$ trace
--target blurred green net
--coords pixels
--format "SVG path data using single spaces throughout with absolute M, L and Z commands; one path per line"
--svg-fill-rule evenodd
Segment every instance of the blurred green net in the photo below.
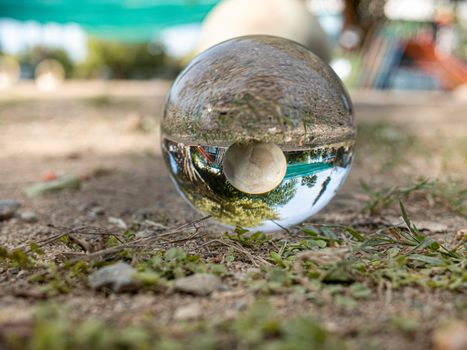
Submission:
M 46 23 L 50 22 L 61 23 L 76 23 L 83 27 L 89 34 L 107 39 L 115 39 L 127 41 L 146 41 L 152 39 L 157 33 L 166 28 L 181 25 L 201 22 L 210 10 L 217 4 L 220 0 L 19 0 L 0 0 L 0 17 L 9 18 L 25 21 L 30 20 Z

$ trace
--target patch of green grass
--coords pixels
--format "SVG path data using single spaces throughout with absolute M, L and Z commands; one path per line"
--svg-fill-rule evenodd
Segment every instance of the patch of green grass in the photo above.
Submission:
M 238 227 L 234 230 L 234 234 L 225 233 L 223 238 L 237 242 L 244 247 L 249 248 L 257 247 L 262 246 L 266 243 L 271 241 L 271 237 L 261 232 L 249 233 L 251 231 Z
M 73 292 L 77 286 L 87 286 L 87 276 L 98 268 L 121 260 L 130 262 L 138 271 L 136 278 L 140 279 L 145 287 L 155 291 L 168 288 L 171 284 L 171 280 L 196 273 L 210 273 L 220 276 L 229 275 L 226 265 L 209 262 L 197 255 L 190 254 L 180 247 L 174 247 L 154 252 L 146 252 L 128 248 L 106 260 L 87 261 L 83 260 L 66 260 L 62 262 L 51 262 L 44 259 L 42 249 L 31 243 L 31 250 L 19 249 L 9 250 L 0 246 L 0 266 L 9 269 L 21 269 L 28 272 L 27 282 L 37 287 L 38 291 L 47 297 L 53 297 L 57 295 Z M 76 248 L 75 243 L 70 241 L 67 235 L 62 237 L 58 240 L 69 248 Z
M 330 297 L 339 299 L 339 303 L 349 306 L 354 303 L 350 300 L 369 297 L 377 288 L 390 285 L 393 289 L 417 285 L 427 288 L 440 288 L 455 291 L 460 291 L 467 287 L 464 273 L 466 262 L 465 241 L 453 247 L 447 247 L 419 231 L 410 219 L 405 207 L 400 202 L 400 208 L 406 228 L 389 227 L 372 234 L 363 234 L 350 227 L 335 225 L 332 229 L 326 226 L 304 230 L 312 239 L 311 244 L 309 239 L 290 244 L 286 242 L 280 243 L 281 249 L 270 253 L 270 261 L 277 267 L 271 268 L 265 267 L 262 272 L 251 275 L 249 287 L 264 293 L 285 293 L 298 286 L 305 287 L 300 292 L 311 293 L 311 298 L 320 301 Z M 335 248 L 327 247 L 331 243 Z M 333 288 L 331 295 L 329 287 Z M 339 285 L 339 290 L 334 288 Z
M 456 291 L 466 287 L 464 272 L 465 266 L 465 242 L 460 242 L 457 246 L 448 247 L 423 234 L 411 221 L 405 207 L 400 203 L 400 208 L 406 227 L 389 227 L 370 234 L 360 232 L 354 228 L 340 225 L 324 225 L 310 226 L 302 229 L 303 237 L 275 240 L 261 233 L 247 234 L 245 230 L 237 229 L 234 234 L 226 235 L 223 240 L 236 242 L 253 255 L 269 250 L 268 262 L 273 266 L 265 265 L 244 282 L 246 287 L 264 293 L 286 293 L 293 290 L 303 293 L 311 293 L 310 298 L 320 300 L 329 295 L 329 285 L 342 285 L 341 289 L 333 291 L 330 296 L 339 298 L 339 303 L 350 305 L 350 300 L 368 296 L 368 291 L 389 284 L 393 288 L 417 285 L 430 288 L 441 288 Z M 87 262 L 83 261 L 72 263 L 66 261 L 60 265 L 43 260 L 42 249 L 33 245 L 29 252 L 17 249 L 11 251 L 0 249 L 0 263 L 9 268 L 29 269 L 34 273 L 29 279 L 30 283 L 39 284 L 48 295 L 71 292 L 78 285 L 86 285 L 86 276 L 98 267 L 120 260 L 129 261 L 139 271 L 138 276 L 150 290 L 158 291 L 171 286 L 171 280 L 196 273 L 206 272 L 224 276 L 229 276 L 229 263 L 235 258 L 231 249 L 224 254 L 227 265 L 210 262 L 198 255 L 191 254 L 179 247 L 158 250 L 151 252 L 126 249 L 104 261 Z M 129 234 L 125 241 L 133 239 Z
M 135 108 L 138 106 L 138 102 L 135 100 L 127 98 L 114 97 L 107 95 L 97 95 L 99 96 L 90 97 L 83 100 L 85 103 L 90 105 L 94 107 L 103 108 L 114 106 L 115 107 L 128 107 Z
M 389 321 L 389 327 L 393 327 L 409 335 L 411 335 L 416 332 L 416 331 L 420 326 L 419 322 L 415 319 L 406 317 L 394 316 Z
M 228 270 L 224 265 L 220 264 L 205 262 L 200 256 L 189 254 L 183 249 L 179 247 L 174 247 L 164 251 L 160 250 L 147 259 L 143 259 L 134 266 L 140 271 L 139 277 L 147 284 L 156 284 L 166 286 L 168 281 L 196 273 L 210 273 L 222 276 L 227 274 Z
M 101 266 L 120 260 L 127 261 L 138 270 L 136 277 L 143 281 L 141 291 L 156 293 L 175 293 L 171 287 L 174 279 L 200 272 L 207 272 L 223 276 L 226 284 L 236 277 L 228 270 L 235 267 L 232 246 L 243 248 L 251 254 L 264 257 L 265 264 L 251 272 L 245 279 L 237 279 L 235 285 L 260 298 L 272 295 L 292 295 L 302 300 L 325 306 L 333 305 L 345 312 L 353 312 L 377 297 L 381 290 L 400 289 L 408 287 L 448 290 L 459 296 L 467 287 L 465 276 L 466 260 L 465 241 L 449 244 L 441 243 L 422 233 L 412 221 L 404 205 L 399 203 L 405 227 L 385 227 L 372 232 L 363 232 L 352 226 L 314 224 L 280 239 L 260 234 L 248 234 L 240 229 L 215 241 L 229 243 L 221 246 L 218 256 L 223 255 L 225 264 L 212 263 L 209 259 L 176 246 L 148 250 L 132 248 L 96 261 L 67 261 L 51 263 L 44 258 L 44 247 L 32 244 L 26 249 L 14 250 L 0 249 L 0 265 L 5 268 L 26 270 L 25 278 L 31 287 L 42 291 L 45 297 L 50 299 L 58 294 L 80 292 L 87 284 L 87 276 Z M 11 348 L 48 349 L 157 349 L 216 349 L 231 348 L 254 349 L 307 349 L 311 347 L 322 349 L 341 349 L 354 340 L 328 333 L 320 322 L 308 315 L 293 316 L 280 313 L 266 304 L 258 303 L 232 318 L 212 317 L 206 320 L 187 323 L 179 322 L 175 329 L 144 323 L 136 327 L 120 327 L 93 319 L 81 320 L 70 319 L 69 312 L 46 305 L 46 309 L 35 318 L 31 331 L 18 337 L 11 333 Z M 384 324 L 390 332 L 411 336 L 418 332 L 419 322 L 415 319 L 388 316 Z M 119 237 L 126 243 L 136 239 L 131 230 Z M 360 325 L 356 331 L 361 337 L 373 337 L 364 334 L 366 325 Z M 76 248 L 73 242 L 66 239 L 57 244 L 71 244 L 68 248 Z
M 315 319 L 307 315 L 301 315 L 293 317 L 283 317 L 265 301 L 261 301 L 254 304 L 240 314 L 234 319 L 224 319 L 186 324 L 180 324 L 176 333 L 170 329 L 156 326 L 148 322 L 144 325 L 120 327 L 94 319 L 74 320 L 69 315 L 69 310 L 62 305 L 46 303 L 41 305 L 36 311 L 35 319 L 29 337 L 22 337 L 10 332 L 7 337 L 7 346 L 11 349 L 51 350 L 74 349 L 191 349 L 262 349 L 266 350 L 283 349 L 313 349 L 334 350 L 346 348 L 344 341 L 331 334 Z
M 173 279 L 193 274 L 205 272 L 223 276 L 231 276 L 230 268 L 235 254 L 245 252 L 251 256 L 261 258 L 261 269 L 242 282 L 248 289 L 263 293 L 285 293 L 294 292 L 303 293 L 319 303 L 336 297 L 339 303 L 351 308 L 354 300 L 369 296 L 369 292 L 388 285 L 394 288 L 417 285 L 428 288 L 439 288 L 458 291 L 466 287 L 464 272 L 465 266 L 465 241 L 449 247 L 420 232 L 410 219 L 405 207 L 400 203 L 400 208 L 406 227 L 386 227 L 372 233 L 363 233 L 354 228 L 341 225 L 316 225 L 303 228 L 300 237 L 274 239 L 261 233 L 247 234 L 245 230 L 237 229 L 234 234 L 227 234 L 218 241 L 230 249 L 223 253 L 225 264 L 214 263 L 199 255 L 189 253 L 180 247 L 174 247 L 152 251 L 127 248 L 102 260 L 51 263 L 44 259 L 42 248 L 34 245 L 28 251 L 0 249 L 0 264 L 7 268 L 18 268 L 31 271 L 27 280 L 49 296 L 71 292 L 78 286 L 86 287 L 86 277 L 97 268 L 121 260 L 129 262 L 138 270 L 137 278 L 141 279 L 144 289 L 154 291 L 169 290 Z M 133 234 L 127 233 L 124 239 L 125 243 L 135 239 Z
M 430 189 L 428 193 L 432 200 L 442 205 L 453 212 L 467 219 L 467 187 L 463 181 L 459 180 L 451 180 L 453 179 L 445 181 L 435 181 Z
M 417 138 L 406 130 L 399 126 L 382 122 L 377 123 L 361 123 L 358 125 L 357 152 L 357 161 L 362 157 L 367 157 L 372 160 L 372 164 L 378 164 L 379 170 L 388 170 L 400 164 L 408 161 L 408 157 L 402 155 L 414 150 L 417 150 L 419 146 Z M 366 161 L 366 158 L 361 160 Z
M 449 143 L 443 147 L 442 158 L 442 162 L 443 170 L 446 172 L 452 171 L 452 166 L 454 163 L 457 169 L 463 170 L 467 165 L 467 138 L 462 138 L 449 140 Z
M 362 188 L 368 194 L 369 199 L 365 204 L 363 210 L 371 215 L 375 215 L 379 214 L 385 209 L 389 207 L 393 204 L 410 197 L 417 196 L 421 197 L 430 203 L 438 204 L 455 213 L 463 217 L 467 217 L 467 188 L 461 180 L 448 180 L 444 181 L 438 180 L 430 180 L 421 178 L 412 184 L 405 187 L 393 186 L 381 189 L 376 189 L 364 182 L 361 183 Z
M 101 96 L 97 96 L 86 99 L 86 102 L 91 105 L 98 107 L 106 107 L 110 106 L 113 102 L 111 97 L 106 95 L 99 95 Z
M 429 189 L 431 187 L 431 183 L 426 179 L 421 179 L 414 184 L 410 186 L 404 187 L 393 186 L 389 188 L 380 189 L 380 190 L 373 189 L 370 185 L 363 181 L 361 182 L 361 186 L 364 191 L 368 194 L 370 198 L 365 204 L 364 211 L 366 211 L 371 215 L 375 215 L 381 213 L 382 210 L 388 207 L 392 204 L 400 200 L 406 199 L 408 196 L 417 191 L 421 191 Z
M 26 269 L 34 265 L 34 262 L 28 254 L 24 250 L 20 249 L 7 250 L 6 248 L 0 246 L 0 262 L 7 266 L 5 267 L 15 268 L 19 268 Z

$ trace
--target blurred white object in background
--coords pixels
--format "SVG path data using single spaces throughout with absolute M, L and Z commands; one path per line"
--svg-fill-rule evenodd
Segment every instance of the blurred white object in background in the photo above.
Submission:
M 339 39 L 339 42 L 342 47 L 348 50 L 356 49 L 360 43 L 363 35 L 359 29 L 355 27 L 351 27 L 345 30 L 344 30 Z
M 20 66 L 14 58 L 6 56 L 0 56 L 0 90 L 4 90 L 17 83 L 19 79 L 20 75 Z
M 331 47 L 334 47 L 337 43 L 344 26 L 344 21 L 343 14 L 345 6 L 344 0 L 307 0 L 306 3 L 308 8 L 310 12 L 316 16 L 321 26 L 326 34 L 328 38 L 331 42 Z
M 345 81 L 351 75 L 352 71 L 352 65 L 351 63 L 348 59 L 340 57 L 342 58 L 333 59 L 330 64 L 330 65 L 341 80 Z
M 2 52 L 13 55 L 17 55 L 36 46 L 63 49 L 73 61 L 78 62 L 84 60 L 87 55 L 87 35 L 83 28 L 78 25 L 73 23 L 65 24 L 50 23 L 44 24 L 34 21 L 23 21 L 6 18 L 0 18 L 0 40 Z
M 161 42 L 163 45 L 168 55 L 174 57 L 181 57 L 191 54 L 196 48 L 197 42 L 199 41 L 201 29 L 201 25 L 197 23 L 190 23 L 192 24 L 178 25 L 162 30 L 156 38 L 155 42 Z
M 392 20 L 408 20 L 421 21 L 433 19 L 432 18 L 435 11 L 435 0 L 413 0 L 409 1 L 405 0 L 388 0 L 384 7 L 384 12 L 387 17 Z
M 453 94 L 456 99 L 457 100 L 463 102 L 467 102 L 467 84 L 463 84 L 455 89 L 453 92 Z
M 52 59 L 45 59 L 38 64 L 35 70 L 35 82 L 38 89 L 45 92 L 51 91 L 55 89 L 60 86 L 63 82 L 65 77 L 65 73 L 64 69 L 62 65 L 59 61 Z
M 305 0 L 224 0 L 210 12 L 203 23 L 200 43 L 196 51 L 199 53 L 216 44 L 235 37 L 258 34 L 279 36 L 295 41 L 305 46 L 326 62 L 330 62 L 331 56 L 330 45 L 325 33 L 314 15 L 309 10 Z

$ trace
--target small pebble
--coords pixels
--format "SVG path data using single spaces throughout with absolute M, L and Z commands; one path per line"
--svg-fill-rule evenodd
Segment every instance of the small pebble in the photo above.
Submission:
M 30 223 L 34 223 L 38 221 L 38 219 L 37 214 L 31 211 L 23 211 L 16 214 L 16 217 L 22 221 Z
M 247 308 L 248 304 L 245 300 L 240 300 L 235 303 L 234 302 L 233 308 L 238 311 L 243 310 Z
M 98 205 L 97 201 L 94 201 L 94 200 L 87 203 L 80 204 L 77 208 L 80 212 L 86 212 L 92 208 L 98 206 Z
M 12 218 L 20 207 L 21 205 L 18 201 L 14 200 L 10 200 L 6 199 L 7 200 L 0 200 L 0 221 L 5 220 Z
M 178 291 L 198 295 L 209 295 L 220 287 L 220 279 L 216 276 L 211 274 L 203 273 L 199 273 L 188 277 L 180 278 L 175 281 L 175 289 Z
M 123 262 L 119 262 L 114 264 L 104 267 L 91 274 L 88 278 L 88 282 L 91 288 L 95 289 L 110 288 L 112 291 L 117 293 L 131 291 L 137 289 L 141 283 L 134 278 L 136 271 L 128 264 Z
M 101 207 L 97 207 L 99 206 L 92 208 L 90 212 L 91 216 L 101 216 L 105 214 L 105 210 Z
M 274 144 L 257 143 L 251 144 L 234 144 L 228 148 L 223 160 L 223 168 L 224 174 L 231 185 L 242 192 L 250 194 L 262 194 L 273 190 L 281 183 L 285 176 L 287 168 L 287 161 L 283 152 L 280 147 Z
M 147 220 L 147 219 L 143 221 L 143 224 L 149 228 L 155 229 L 158 230 L 162 230 L 167 228 L 166 226 L 160 223 L 155 222 L 151 220 Z
M 122 229 L 125 229 L 125 231 L 128 227 L 124 220 L 120 218 L 112 217 L 108 217 L 108 221 L 109 223 L 114 225 Z
M 135 235 L 135 238 L 142 238 L 147 237 L 153 234 L 153 233 L 147 230 L 140 230 L 142 231 L 138 231 Z
M 174 314 L 174 319 L 178 321 L 192 320 L 195 319 L 199 318 L 202 314 L 203 311 L 201 305 L 198 303 L 195 303 L 187 305 L 177 308 Z

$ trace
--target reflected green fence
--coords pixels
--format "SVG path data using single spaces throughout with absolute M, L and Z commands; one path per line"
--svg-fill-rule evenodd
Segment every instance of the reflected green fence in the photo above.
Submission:
M 301 163 L 288 165 L 286 174 L 284 179 L 291 179 L 296 177 L 300 177 L 312 175 L 331 168 L 334 166 L 329 163 L 320 162 L 316 163 Z

